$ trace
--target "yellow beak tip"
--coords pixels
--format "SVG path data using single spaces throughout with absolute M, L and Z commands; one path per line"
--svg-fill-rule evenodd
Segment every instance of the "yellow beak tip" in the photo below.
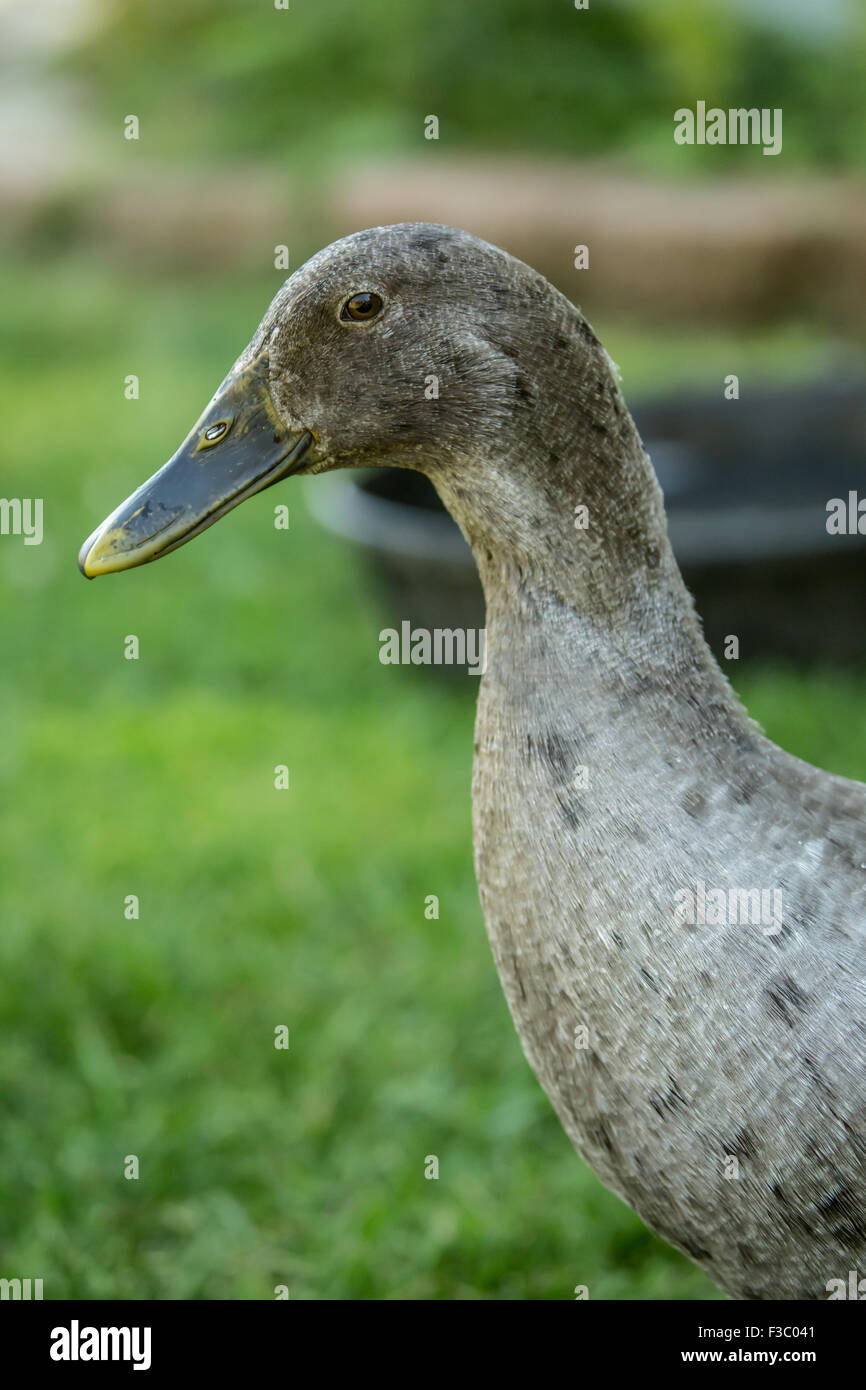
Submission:
M 78 557 L 78 567 L 84 577 L 90 579 L 102 575 L 131 567 L 129 555 L 119 548 L 119 542 L 126 537 L 122 526 L 106 531 L 99 529 L 88 537 L 80 549 Z
M 105 572 L 104 556 L 98 543 L 93 542 L 95 537 L 91 536 L 83 543 L 78 556 L 78 567 L 82 575 L 87 579 L 91 579 Z
M 89 539 L 82 546 L 78 555 L 78 567 L 82 575 L 86 578 L 94 578 L 97 571 L 91 566 L 90 557 L 91 544 Z

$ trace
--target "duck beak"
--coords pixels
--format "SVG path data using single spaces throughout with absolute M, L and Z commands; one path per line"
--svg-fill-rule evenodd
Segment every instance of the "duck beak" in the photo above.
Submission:
M 165 465 L 124 502 L 87 538 L 79 554 L 79 569 L 88 578 L 134 567 L 157 559 L 189 541 L 245 499 L 298 470 L 314 438 L 310 432 L 288 433 L 279 417 L 270 393 L 267 349 L 247 366 L 228 375 L 180 448 Z

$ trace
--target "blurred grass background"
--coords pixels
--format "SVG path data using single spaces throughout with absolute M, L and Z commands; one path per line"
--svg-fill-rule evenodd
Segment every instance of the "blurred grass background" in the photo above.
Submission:
M 587 1283 L 592 1298 L 719 1298 L 689 1262 L 658 1240 L 578 1161 L 521 1055 L 487 948 L 471 864 L 470 788 L 474 682 L 453 688 L 378 662 L 379 609 L 355 555 L 312 525 L 296 484 L 269 491 L 165 562 L 87 586 L 74 567 L 78 545 L 94 524 L 173 451 L 250 335 L 282 277 L 277 272 L 138 265 L 73 234 L 88 212 L 85 198 L 5 252 L 0 271 L 0 409 L 4 425 L 2 494 L 45 498 L 45 542 L 0 539 L 0 776 L 4 811 L 0 850 L 0 1276 L 43 1277 L 46 1298 L 269 1298 L 284 1283 L 294 1298 L 561 1299 Z M 394 145 L 422 63 L 429 93 L 449 83 L 469 147 L 569 148 L 560 113 L 587 73 L 599 98 L 580 107 L 588 147 L 650 158 L 653 91 L 669 119 L 671 65 L 706 81 L 717 55 L 743 101 L 756 85 L 739 60 L 773 67 L 802 98 L 801 161 L 847 167 L 863 158 L 848 121 L 854 49 L 812 55 L 779 33 L 756 47 L 752 22 L 690 5 L 612 8 L 578 71 L 557 65 L 558 8 L 510 3 L 434 9 L 386 3 L 306 7 L 303 45 L 282 61 L 242 5 L 109 5 L 109 20 L 62 60 L 86 78 L 94 120 L 110 123 L 139 108 L 154 119 L 159 157 L 183 162 L 281 149 L 287 164 L 338 151 Z M 809 323 L 785 318 L 743 334 L 702 324 L 673 327 L 600 316 L 595 326 L 622 369 L 626 393 L 716 379 L 731 361 L 775 379 L 802 380 L 836 343 Z M 789 750 L 847 776 L 866 778 L 866 692 L 860 672 L 790 672 L 754 665 L 733 676 L 753 715 Z M 123 399 L 125 373 L 140 375 L 141 399 Z M 273 507 L 291 506 L 290 531 L 274 530 Z M 290 766 L 291 789 L 274 791 L 274 765 Z M 426 1154 L 440 1158 L 440 1181 L 424 1181 Z M 140 660 L 123 659 L 126 634 L 140 637 Z M 139 1155 L 140 1180 L 123 1178 L 125 1155 Z M 124 898 L 140 895 L 140 920 L 124 919 Z M 288 1053 L 272 1046 L 277 1025 L 291 1029 Z M 440 896 L 439 920 L 424 918 L 426 895 Z M 286 67 L 304 76 L 297 92 L 285 85 Z

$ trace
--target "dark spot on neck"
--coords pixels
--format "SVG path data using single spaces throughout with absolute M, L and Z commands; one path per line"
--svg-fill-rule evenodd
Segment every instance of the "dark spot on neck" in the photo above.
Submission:
M 691 1239 L 678 1236 L 676 1240 L 677 1245 L 693 1260 L 697 1262 L 706 1261 L 712 1259 L 712 1252 Z
M 772 1016 L 782 1020 L 789 1027 L 794 1027 L 799 1017 L 808 1011 L 809 1000 L 805 992 L 801 990 L 790 976 L 782 976 L 764 991 L 770 1005 L 769 1011 Z
M 861 1203 L 851 1188 L 844 1184 L 839 1186 L 832 1192 L 819 1199 L 816 1205 L 818 1212 L 823 1216 L 832 1219 L 838 1218 L 837 1223 L 831 1227 L 833 1236 L 844 1246 L 861 1246 L 866 1238 L 866 1221 Z
M 686 1100 L 674 1078 L 669 1076 L 669 1086 L 667 1092 L 663 1094 L 659 1092 L 651 1094 L 648 1098 L 649 1104 L 656 1112 L 662 1118 L 681 1109 L 686 1106 Z
M 749 1129 L 744 1127 L 737 1134 L 731 1146 L 725 1151 L 740 1157 L 754 1159 L 758 1154 L 758 1144 L 755 1137 Z
M 574 829 L 578 826 L 579 822 L 578 816 L 574 805 L 573 798 L 569 798 L 557 789 L 555 795 L 561 818 L 569 829 Z
M 789 1197 L 780 1184 L 777 1182 L 772 1184 L 771 1191 L 779 1209 L 779 1219 L 787 1228 L 798 1233 L 810 1236 L 814 1233 L 813 1227 L 800 1213 Z
M 734 801 L 739 804 L 749 804 L 760 787 L 762 780 L 758 772 L 753 769 L 746 768 L 739 772 L 738 776 L 731 784 L 731 791 Z
M 685 793 L 682 799 L 682 807 L 689 816 L 696 820 L 704 819 L 707 811 L 707 800 L 703 792 L 697 788 L 690 788 Z
M 600 1115 L 586 1123 L 585 1132 L 590 1144 L 603 1149 L 611 1159 L 617 1160 L 619 1156 L 619 1151 L 607 1119 Z

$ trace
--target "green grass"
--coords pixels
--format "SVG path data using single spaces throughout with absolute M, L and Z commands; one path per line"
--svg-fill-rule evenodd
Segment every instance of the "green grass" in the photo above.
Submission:
M 252 331 L 273 285 L 134 281 L 73 262 L 0 272 L 4 496 L 44 496 L 46 540 L 39 548 L 1 537 L 0 778 L 3 784 L 0 974 L 0 1275 L 43 1278 L 46 1298 L 269 1298 L 284 1283 L 294 1298 L 568 1299 L 580 1283 L 596 1298 L 688 1299 L 719 1296 L 695 1268 L 652 1235 L 576 1158 L 521 1055 L 489 954 L 472 874 L 469 795 L 473 708 L 467 694 L 377 662 L 380 613 L 353 554 L 314 527 L 290 486 L 261 496 L 167 562 L 87 585 L 73 563 L 82 536 L 173 450 Z M 763 672 L 743 684 L 752 712 L 789 748 L 837 770 L 866 778 L 866 707 L 860 680 Z M 652 348 L 609 344 L 627 375 Z M 290 532 L 272 529 L 274 501 L 293 506 Z M 142 399 L 123 400 L 122 378 L 139 373 Z M 273 768 L 290 766 L 290 790 L 274 790 Z M 123 660 L 126 635 L 140 637 L 140 660 Z M 424 919 L 425 896 L 440 896 L 439 921 Z M 426 1155 L 439 1156 L 440 1180 L 424 1180 Z M 289 1026 L 290 1050 L 274 1049 L 274 1028 Z M 140 896 L 140 919 L 124 918 L 126 895 Z M 124 1178 L 125 1156 L 138 1155 L 140 1179 Z

